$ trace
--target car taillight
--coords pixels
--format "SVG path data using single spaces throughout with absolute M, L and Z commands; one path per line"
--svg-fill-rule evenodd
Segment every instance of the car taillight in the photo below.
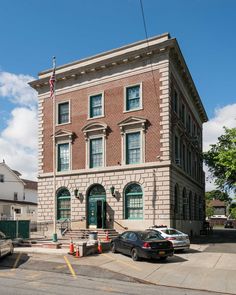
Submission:
M 174 237 L 169 237 L 165 239 L 169 240 L 176 240 L 176 238 Z
M 144 243 L 142 248 L 149 249 L 151 249 L 151 245 L 147 242 Z

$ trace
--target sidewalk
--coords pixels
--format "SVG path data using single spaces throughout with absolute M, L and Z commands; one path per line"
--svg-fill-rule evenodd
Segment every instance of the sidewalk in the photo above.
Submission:
M 230 254 L 201 252 L 208 246 L 204 245 L 191 245 L 191 249 L 189 253 L 185 253 L 181 254 L 177 253 L 166 262 L 154 261 L 143 261 L 135 262 L 129 257 L 120 254 L 106 253 L 96 256 L 90 256 L 75 260 L 76 259 L 70 259 L 72 265 L 80 266 L 85 265 L 96 266 L 104 269 L 113 271 L 125 275 L 133 277 L 140 280 L 159 285 L 187 288 L 199 290 L 203 290 L 233 294 L 236 294 L 236 254 Z M 24 248 L 15 248 L 16 252 L 52 254 L 51 261 L 60 259 L 58 255 L 65 255 L 68 251 L 64 249 Z

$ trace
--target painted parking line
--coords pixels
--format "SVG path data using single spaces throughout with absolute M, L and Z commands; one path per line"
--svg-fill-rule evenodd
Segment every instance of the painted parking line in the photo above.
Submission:
M 106 254 L 100 254 L 108 258 L 113 260 L 114 261 L 125 265 L 138 271 L 142 271 L 142 269 L 136 266 L 131 264 L 131 263 L 126 262 L 122 260 L 112 258 L 112 257 Z
M 64 259 L 73 277 L 76 278 L 76 274 L 70 262 L 66 256 L 64 256 Z
M 19 252 L 17 256 L 14 264 L 12 268 L 12 270 L 16 269 L 17 266 L 20 259 L 22 255 L 22 252 Z

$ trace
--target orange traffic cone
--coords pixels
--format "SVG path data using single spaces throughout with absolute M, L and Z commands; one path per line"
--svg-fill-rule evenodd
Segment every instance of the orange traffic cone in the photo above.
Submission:
M 74 253 L 74 246 L 73 242 L 72 237 L 71 237 L 69 249 L 69 253 L 67 254 L 73 255 Z
M 98 253 L 101 254 L 102 252 L 102 248 L 101 243 L 99 238 L 98 243 Z
M 107 230 L 106 232 L 106 236 L 105 240 L 108 241 L 109 241 L 109 234 Z
M 77 258 L 80 258 L 79 245 L 77 245 L 76 248 L 75 256 L 73 257 Z

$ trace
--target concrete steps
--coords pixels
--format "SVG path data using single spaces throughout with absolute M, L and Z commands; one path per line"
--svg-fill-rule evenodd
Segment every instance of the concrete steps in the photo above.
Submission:
M 119 233 L 114 229 L 80 229 L 78 230 L 70 230 L 65 233 L 64 238 L 71 239 L 69 238 L 76 239 L 88 239 L 89 235 L 89 233 L 93 232 L 97 232 L 98 238 L 99 239 L 103 240 L 106 239 L 106 235 L 108 231 L 108 235 L 109 239 L 112 239 L 116 237 Z

